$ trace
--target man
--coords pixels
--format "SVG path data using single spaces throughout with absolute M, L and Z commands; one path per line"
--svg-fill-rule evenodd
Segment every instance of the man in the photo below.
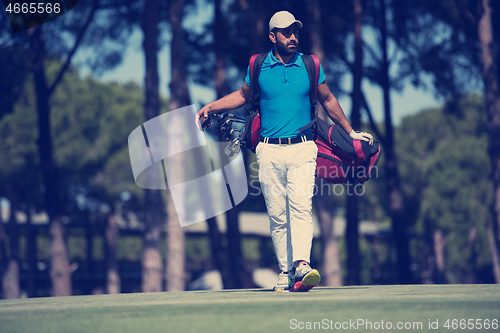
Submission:
M 310 83 L 305 65 L 302 61 L 302 54 L 298 53 L 299 31 L 304 25 L 287 11 L 281 11 L 274 14 L 269 23 L 269 37 L 274 46 L 263 62 L 258 82 L 261 94 L 261 138 L 256 150 L 257 160 L 259 164 L 259 179 L 265 200 L 270 222 L 270 230 L 279 266 L 281 272 L 274 291 L 306 291 L 318 284 L 320 280 L 319 272 L 309 266 L 313 234 L 312 215 L 312 199 L 316 164 L 317 148 L 310 128 L 297 137 L 299 129 L 311 122 L 309 93 Z M 366 132 L 358 133 L 353 130 L 337 100 L 330 91 L 326 83 L 326 78 L 321 66 L 318 84 L 318 99 L 332 120 L 346 130 L 352 138 L 373 142 L 372 136 Z M 201 116 L 207 117 L 210 112 L 215 112 L 236 109 L 246 104 L 250 97 L 252 89 L 248 70 L 244 85 L 240 89 L 203 107 L 196 115 L 196 122 L 199 129 L 199 120 Z

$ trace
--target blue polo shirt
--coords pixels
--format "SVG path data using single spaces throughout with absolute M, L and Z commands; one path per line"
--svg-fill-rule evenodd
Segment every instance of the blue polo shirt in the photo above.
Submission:
M 263 63 L 258 82 L 260 87 L 261 105 L 261 136 L 266 137 L 275 138 L 296 137 L 299 129 L 311 122 L 310 109 L 309 90 L 310 84 L 306 68 L 302 60 L 302 53 L 296 52 L 294 57 L 290 63 L 286 65 L 275 58 L 271 49 Z M 326 77 L 320 65 L 320 71 L 318 85 L 324 82 Z M 249 68 L 245 80 L 246 84 L 251 87 Z M 312 129 L 308 129 L 304 134 L 310 133 Z

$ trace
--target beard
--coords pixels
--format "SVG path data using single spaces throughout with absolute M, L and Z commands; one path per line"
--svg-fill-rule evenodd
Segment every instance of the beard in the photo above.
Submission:
M 289 42 L 286 44 L 283 43 L 279 41 L 277 41 L 276 46 L 279 54 L 284 55 L 291 55 L 295 53 L 297 49 L 298 45 L 298 42 Z M 295 46 L 296 47 L 291 47 L 291 46 Z

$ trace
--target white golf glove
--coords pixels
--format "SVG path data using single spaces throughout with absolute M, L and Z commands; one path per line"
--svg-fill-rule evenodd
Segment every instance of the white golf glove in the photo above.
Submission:
M 373 137 L 371 134 L 364 132 L 358 132 L 353 129 L 349 134 L 350 137 L 357 140 L 362 140 L 368 142 L 371 146 L 373 143 Z

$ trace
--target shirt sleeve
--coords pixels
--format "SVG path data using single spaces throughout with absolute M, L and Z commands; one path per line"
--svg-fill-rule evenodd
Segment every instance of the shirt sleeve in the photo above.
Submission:
M 251 86 L 250 71 L 250 66 L 248 66 L 247 70 L 247 74 L 245 78 L 245 82 L 250 88 Z
M 318 85 L 322 84 L 325 81 L 326 77 L 325 73 L 324 73 L 322 65 L 320 63 L 320 71 L 318 81 Z

